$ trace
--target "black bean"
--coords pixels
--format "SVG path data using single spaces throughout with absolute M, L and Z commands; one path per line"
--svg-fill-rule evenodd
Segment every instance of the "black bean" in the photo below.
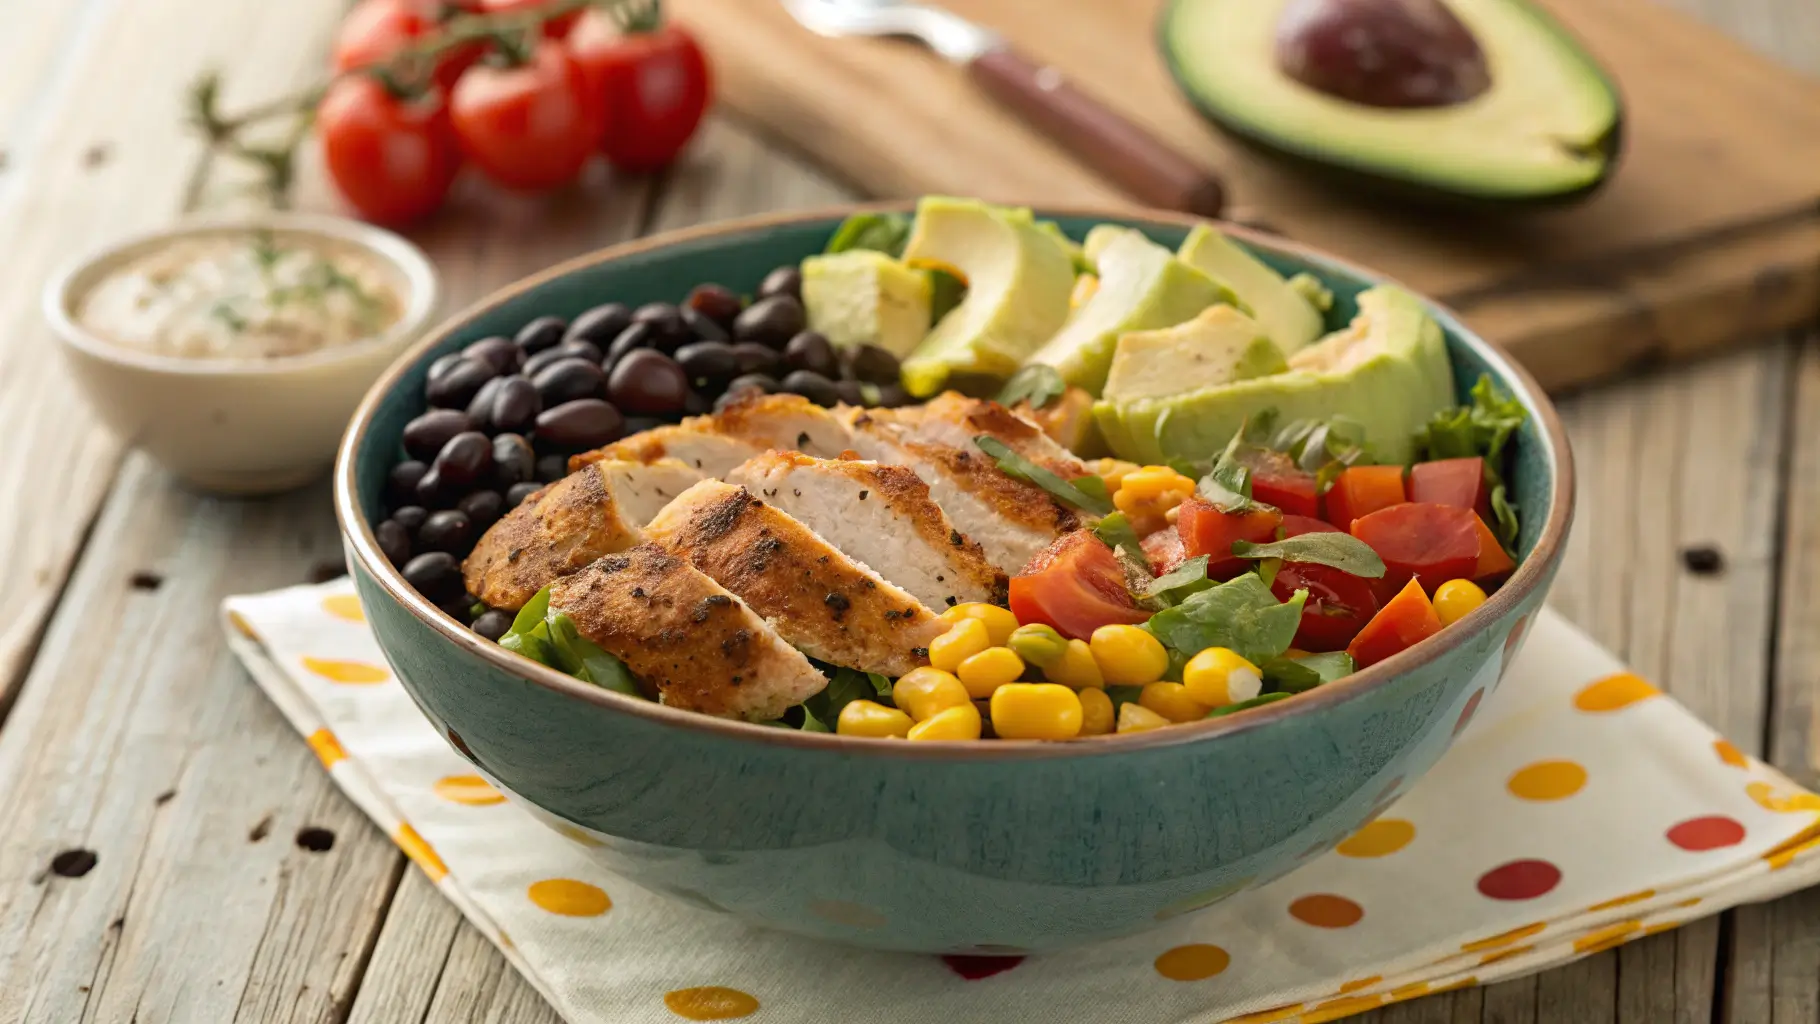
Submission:
M 428 384 L 425 390 L 426 398 L 430 405 L 443 408 L 464 409 L 484 384 L 498 374 L 488 362 L 465 359 L 440 377 Z
M 821 374 L 805 370 L 795 370 L 784 377 L 780 384 L 780 391 L 796 394 L 824 407 L 836 404 L 840 400 L 831 380 Z
M 535 480 L 541 483 L 547 483 L 562 479 L 568 472 L 568 456 L 558 453 L 554 453 L 541 456 L 535 462 Z
M 674 337 L 679 337 L 687 333 L 687 329 L 681 318 L 678 308 L 670 303 L 652 302 L 640 306 L 632 313 L 632 323 L 649 323 L 662 334 Z
M 678 350 L 674 358 L 691 381 L 716 387 L 738 374 L 738 365 L 732 345 L 717 341 L 704 341 L 684 346 Z
M 502 433 L 493 438 L 493 458 L 494 462 L 493 483 L 501 489 L 532 480 L 535 476 L 536 455 L 530 443 L 521 435 L 514 433 Z
M 407 503 L 414 498 L 417 483 L 428 470 L 428 466 L 425 462 L 413 459 L 398 463 L 389 470 L 386 491 L 388 502 L 394 506 Z
M 724 342 L 731 339 L 727 329 L 701 313 L 687 306 L 682 306 L 679 311 L 681 319 L 694 338 L 703 340 Z
M 705 415 L 713 409 L 713 403 L 699 391 L 690 390 L 685 397 L 682 413 L 686 416 L 694 416 Z
M 627 416 L 624 421 L 624 436 L 630 436 L 654 428 L 665 425 L 666 421 L 660 417 L 642 416 Z
M 416 489 L 415 502 L 427 508 L 444 508 L 450 506 L 459 495 L 457 489 L 444 481 L 437 466 L 433 465 L 420 480 Z
M 580 399 L 549 408 L 539 415 L 536 426 L 538 437 L 554 445 L 575 449 L 598 447 L 618 438 L 623 427 L 623 416 L 614 406 L 598 399 Z
M 491 641 L 497 642 L 510 628 L 513 622 L 514 616 L 500 609 L 490 609 L 474 619 L 470 627 L 476 633 Z
M 532 495 L 538 492 L 543 485 L 536 482 L 524 482 L 512 485 L 506 492 L 505 497 L 508 510 L 519 506 Z
M 793 337 L 804 329 L 806 320 L 802 305 L 795 299 L 787 295 L 775 295 L 755 302 L 736 318 L 733 328 L 733 336 L 737 341 L 761 343 L 780 350 Z
M 577 316 L 571 323 L 563 341 L 587 341 L 604 348 L 631 323 L 631 311 L 624 303 L 610 302 L 592 308 Z
M 724 328 L 729 328 L 745 305 L 734 292 L 718 284 L 709 283 L 700 285 L 693 289 L 686 300 L 685 306 L 701 314 Z
M 429 513 L 425 507 L 418 505 L 406 505 L 398 508 L 392 513 L 391 520 L 405 528 L 413 539 L 428 517 Z
M 435 381 L 461 362 L 464 357 L 463 353 L 453 352 L 439 357 L 431 363 L 426 374 L 426 382 Z
M 527 432 L 533 427 L 536 416 L 542 409 L 542 403 L 535 385 L 527 378 L 515 376 L 504 378 L 493 399 L 488 415 L 489 429 L 502 434 Z
M 474 528 L 471 519 L 463 512 L 451 509 L 432 513 L 418 532 L 417 541 L 419 547 L 431 551 L 443 551 L 458 555 L 465 555 L 474 541 Z
M 598 398 L 603 396 L 607 377 L 598 362 L 580 358 L 562 359 L 544 368 L 532 381 L 544 406 L 551 407 L 573 400 L 585 398 Z
M 844 352 L 845 371 L 848 376 L 858 380 L 881 385 L 899 383 L 900 360 L 888 350 L 872 344 L 859 344 Z
M 554 346 L 561 341 L 567 330 L 568 324 L 557 316 L 544 316 L 533 319 L 521 327 L 514 338 L 514 342 L 528 354 L 534 354 Z
M 378 524 L 375 530 L 375 537 L 382 552 L 390 563 L 396 567 L 400 567 L 410 560 L 412 547 L 410 533 L 404 526 L 392 519 L 388 519 Z
M 794 336 L 783 350 L 783 358 L 786 365 L 794 370 L 808 370 L 831 380 L 839 376 L 839 362 L 837 354 L 833 346 L 824 335 L 813 331 L 803 331 Z
M 451 409 L 432 409 L 408 422 L 402 430 L 402 443 L 412 458 L 425 462 L 432 460 L 445 444 L 456 435 L 475 428 L 464 412 Z
M 474 427 L 483 432 L 492 430 L 490 412 L 496 395 L 506 380 L 518 378 L 495 377 L 484 384 L 468 404 L 466 413 Z
M 782 358 L 778 351 L 767 346 L 750 342 L 743 342 L 732 346 L 736 375 L 761 374 L 773 374 L 782 367 Z
M 788 296 L 799 301 L 802 297 L 802 273 L 797 265 L 784 265 L 776 268 L 766 275 L 759 286 L 756 293 L 759 298 L 766 298 L 774 296 Z
M 493 468 L 492 447 L 490 439 L 481 432 L 473 431 L 458 435 L 450 440 L 439 453 L 432 468 L 440 474 L 443 484 L 458 492 L 463 492 L 488 476 Z
M 418 592 L 428 599 L 439 604 L 463 596 L 465 592 L 459 563 L 454 556 L 446 552 L 437 551 L 416 555 L 402 569 L 403 576 Z
M 545 368 L 555 362 L 568 358 L 583 358 L 596 363 L 602 360 L 602 352 L 599 346 L 587 341 L 562 342 L 563 343 L 539 353 L 527 360 L 522 372 L 525 377 L 534 378 Z
M 440 608 L 465 626 L 470 625 L 475 618 L 474 607 L 478 600 L 464 592 L 462 595 L 439 604 Z
M 493 366 L 496 373 L 507 373 L 516 370 L 524 361 L 526 353 L 509 339 L 502 336 L 492 336 L 472 343 L 463 350 L 463 355 L 467 358 L 481 361 Z
M 879 399 L 876 404 L 881 407 L 890 408 L 896 408 L 911 404 L 914 400 L 901 385 L 894 383 L 880 385 Z
M 834 382 L 835 390 L 841 401 L 849 405 L 860 406 L 865 405 L 865 394 L 860 382 L 852 380 L 841 380 Z
M 477 531 L 483 531 L 501 517 L 505 510 L 504 496 L 497 490 L 480 490 L 469 494 L 460 500 L 456 507 L 458 511 L 468 516 Z
M 654 347 L 659 336 L 659 330 L 648 323 L 634 323 L 616 337 L 609 346 L 603 360 L 603 367 L 608 370 L 627 354 L 636 350 Z
M 640 350 L 629 354 L 615 365 L 607 383 L 607 395 L 614 405 L 628 413 L 659 416 L 673 414 L 683 410 L 689 391 L 688 377 L 674 359 L 658 351 Z

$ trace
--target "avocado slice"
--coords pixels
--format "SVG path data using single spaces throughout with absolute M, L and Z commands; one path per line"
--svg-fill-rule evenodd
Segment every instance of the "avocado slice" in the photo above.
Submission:
M 1301 293 L 1290 287 L 1281 275 L 1245 251 L 1214 228 L 1199 224 L 1191 231 L 1178 250 L 1178 258 L 1230 287 L 1251 310 L 1283 354 L 1293 354 L 1318 338 L 1324 327 L 1323 315 Z
M 1169 326 L 1191 318 L 1210 305 L 1238 302 L 1232 292 L 1205 274 L 1175 258 L 1174 254 L 1132 229 L 1113 229 L 1116 233 L 1099 235 L 1107 240 L 1096 249 L 1099 285 L 1053 337 L 1029 358 L 1055 367 L 1066 382 L 1098 397 L 1104 385 L 1118 337 L 1127 332 Z M 1089 244 L 1098 240 L 1090 233 Z
M 838 253 L 806 257 L 801 264 L 802 292 L 809 328 L 820 333 L 839 348 L 869 343 L 889 350 L 900 359 L 908 354 L 930 330 L 932 287 L 930 272 L 913 269 L 884 253 L 871 250 L 853 249 Z
M 1103 394 L 1103 401 L 1117 403 L 1169 396 L 1246 379 L 1288 372 L 1290 365 L 1260 324 L 1229 306 L 1216 304 L 1192 319 L 1170 327 L 1124 334 L 1118 340 Z
M 1489 79 L 1482 92 L 1462 101 L 1430 106 L 1366 105 L 1323 92 L 1291 77 L 1278 62 L 1278 28 L 1293 0 L 1172 0 L 1159 25 L 1159 45 L 1178 85 L 1207 119 L 1260 149 L 1365 185 L 1442 203 L 1493 206 L 1561 201 L 1589 194 L 1607 178 L 1616 163 L 1623 115 L 1620 97 L 1608 74 L 1561 26 L 1529 0 L 1446 0 L 1446 6 L 1477 42 Z
M 1351 324 L 1288 358 L 1289 371 L 1169 395 L 1097 402 L 1093 411 L 1106 441 L 1118 457 L 1147 464 L 1174 458 L 1204 461 L 1223 448 L 1247 417 L 1274 407 L 1282 419 L 1327 419 L 1339 413 L 1363 424 L 1368 442 L 1389 461 L 1406 461 L 1413 455 L 1411 435 L 1436 412 L 1452 406 L 1455 392 L 1452 371 L 1441 329 L 1412 294 L 1392 286 L 1380 286 L 1358 295 L 1359 313 Z
M 915 221 L 903 255 L 905 264 L 950 268 L 967 281 L 967 295 L 935 325 L 902 363 L 903 386 L 915 397 L 934 395 L 955 374 L 1006 378 L 1066 320 L 1075 276 L 1072 257 L 1051 232 L 1038 226 L 1029 210 L 1001 208 L 972 199 L 932 196 L 919 200 Z

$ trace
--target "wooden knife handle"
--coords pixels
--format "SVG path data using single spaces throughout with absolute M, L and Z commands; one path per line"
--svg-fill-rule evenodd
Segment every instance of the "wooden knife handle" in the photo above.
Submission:
M 1146 205 L 1210 216 L 1219 216 L 1224 204 L 1224 190 L 1218 178 L 1143 128 L 1070 83 L 1058 69 L 1038 63 L 1002 44 L 974 59 L 968 67 L 977 83 L 998 101 L 1005 104 L 1089 166 Z

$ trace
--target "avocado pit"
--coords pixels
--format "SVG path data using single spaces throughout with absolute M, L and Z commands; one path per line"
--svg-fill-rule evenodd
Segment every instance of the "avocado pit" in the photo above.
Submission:
M 1490 88 L 1491 80 L 1485 53 L 1475 36 L 1441 0 L 1289 0 L 1276 26 L 1275 53 L 1280 70 L 1288 77 L 1312 89 L 1349 102 L 1380 108 L 1417 108 L 1451 106 L 1474 99 Z

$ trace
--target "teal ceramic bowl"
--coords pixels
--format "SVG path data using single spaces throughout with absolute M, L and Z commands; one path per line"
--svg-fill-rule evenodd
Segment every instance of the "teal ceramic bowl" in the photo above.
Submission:
M 820 250 L 846 210 L 733 222 L 639 241 L 566 263 L 487 298 L 436 329 L 376 385 L 357 414 L 339 456 L 336 503 L 360 600 L 393 669 L 434 726 L 490 781 L 591 853 L 602 869 L 696 906 L 748 922 L 852 945 L 921 952 L 1002 953 L 1059 949 L 1137 932 L 1282 875 L 1338 843 L 1407 789 L 1435 763 L 1498 682 L 1557 568 L 1573 509 L 1570 455 L 1555 413 L 1532 379 L 1442 308 L 1430 310 L 1444 327 L 1461 390 L 1488 371 L 1532 412 L 1516 447 L 1515 496 L 1522 510 L 1521 565 L 1506 585 L 1463 623 L 1342 683 L 1244 714 L 1140 734 L 1066 742 L 917 743 L 863 740 L 720 721 L 595 688 L 490 645 L 415 593 L 381 555 L 371 530 L 405 422 L 421 411 L 426 367 L 439 355 L 547 313 L 569 316 L 604 301 L 676 301 L 704 280 L 750 292 L 768 269 Z M 1354 296 L 1380 279 L 1336 260 L 1233 227 L 1227 230 L 1283 272 L 1313 272 L 1337 295 L 1333 324 L 1351 318 Z M 1126 222 L 1173 248 L 1194 222 L 1169 216 L 1060 211 L 1053 214 L 1076 239 L 1098 221 Z

